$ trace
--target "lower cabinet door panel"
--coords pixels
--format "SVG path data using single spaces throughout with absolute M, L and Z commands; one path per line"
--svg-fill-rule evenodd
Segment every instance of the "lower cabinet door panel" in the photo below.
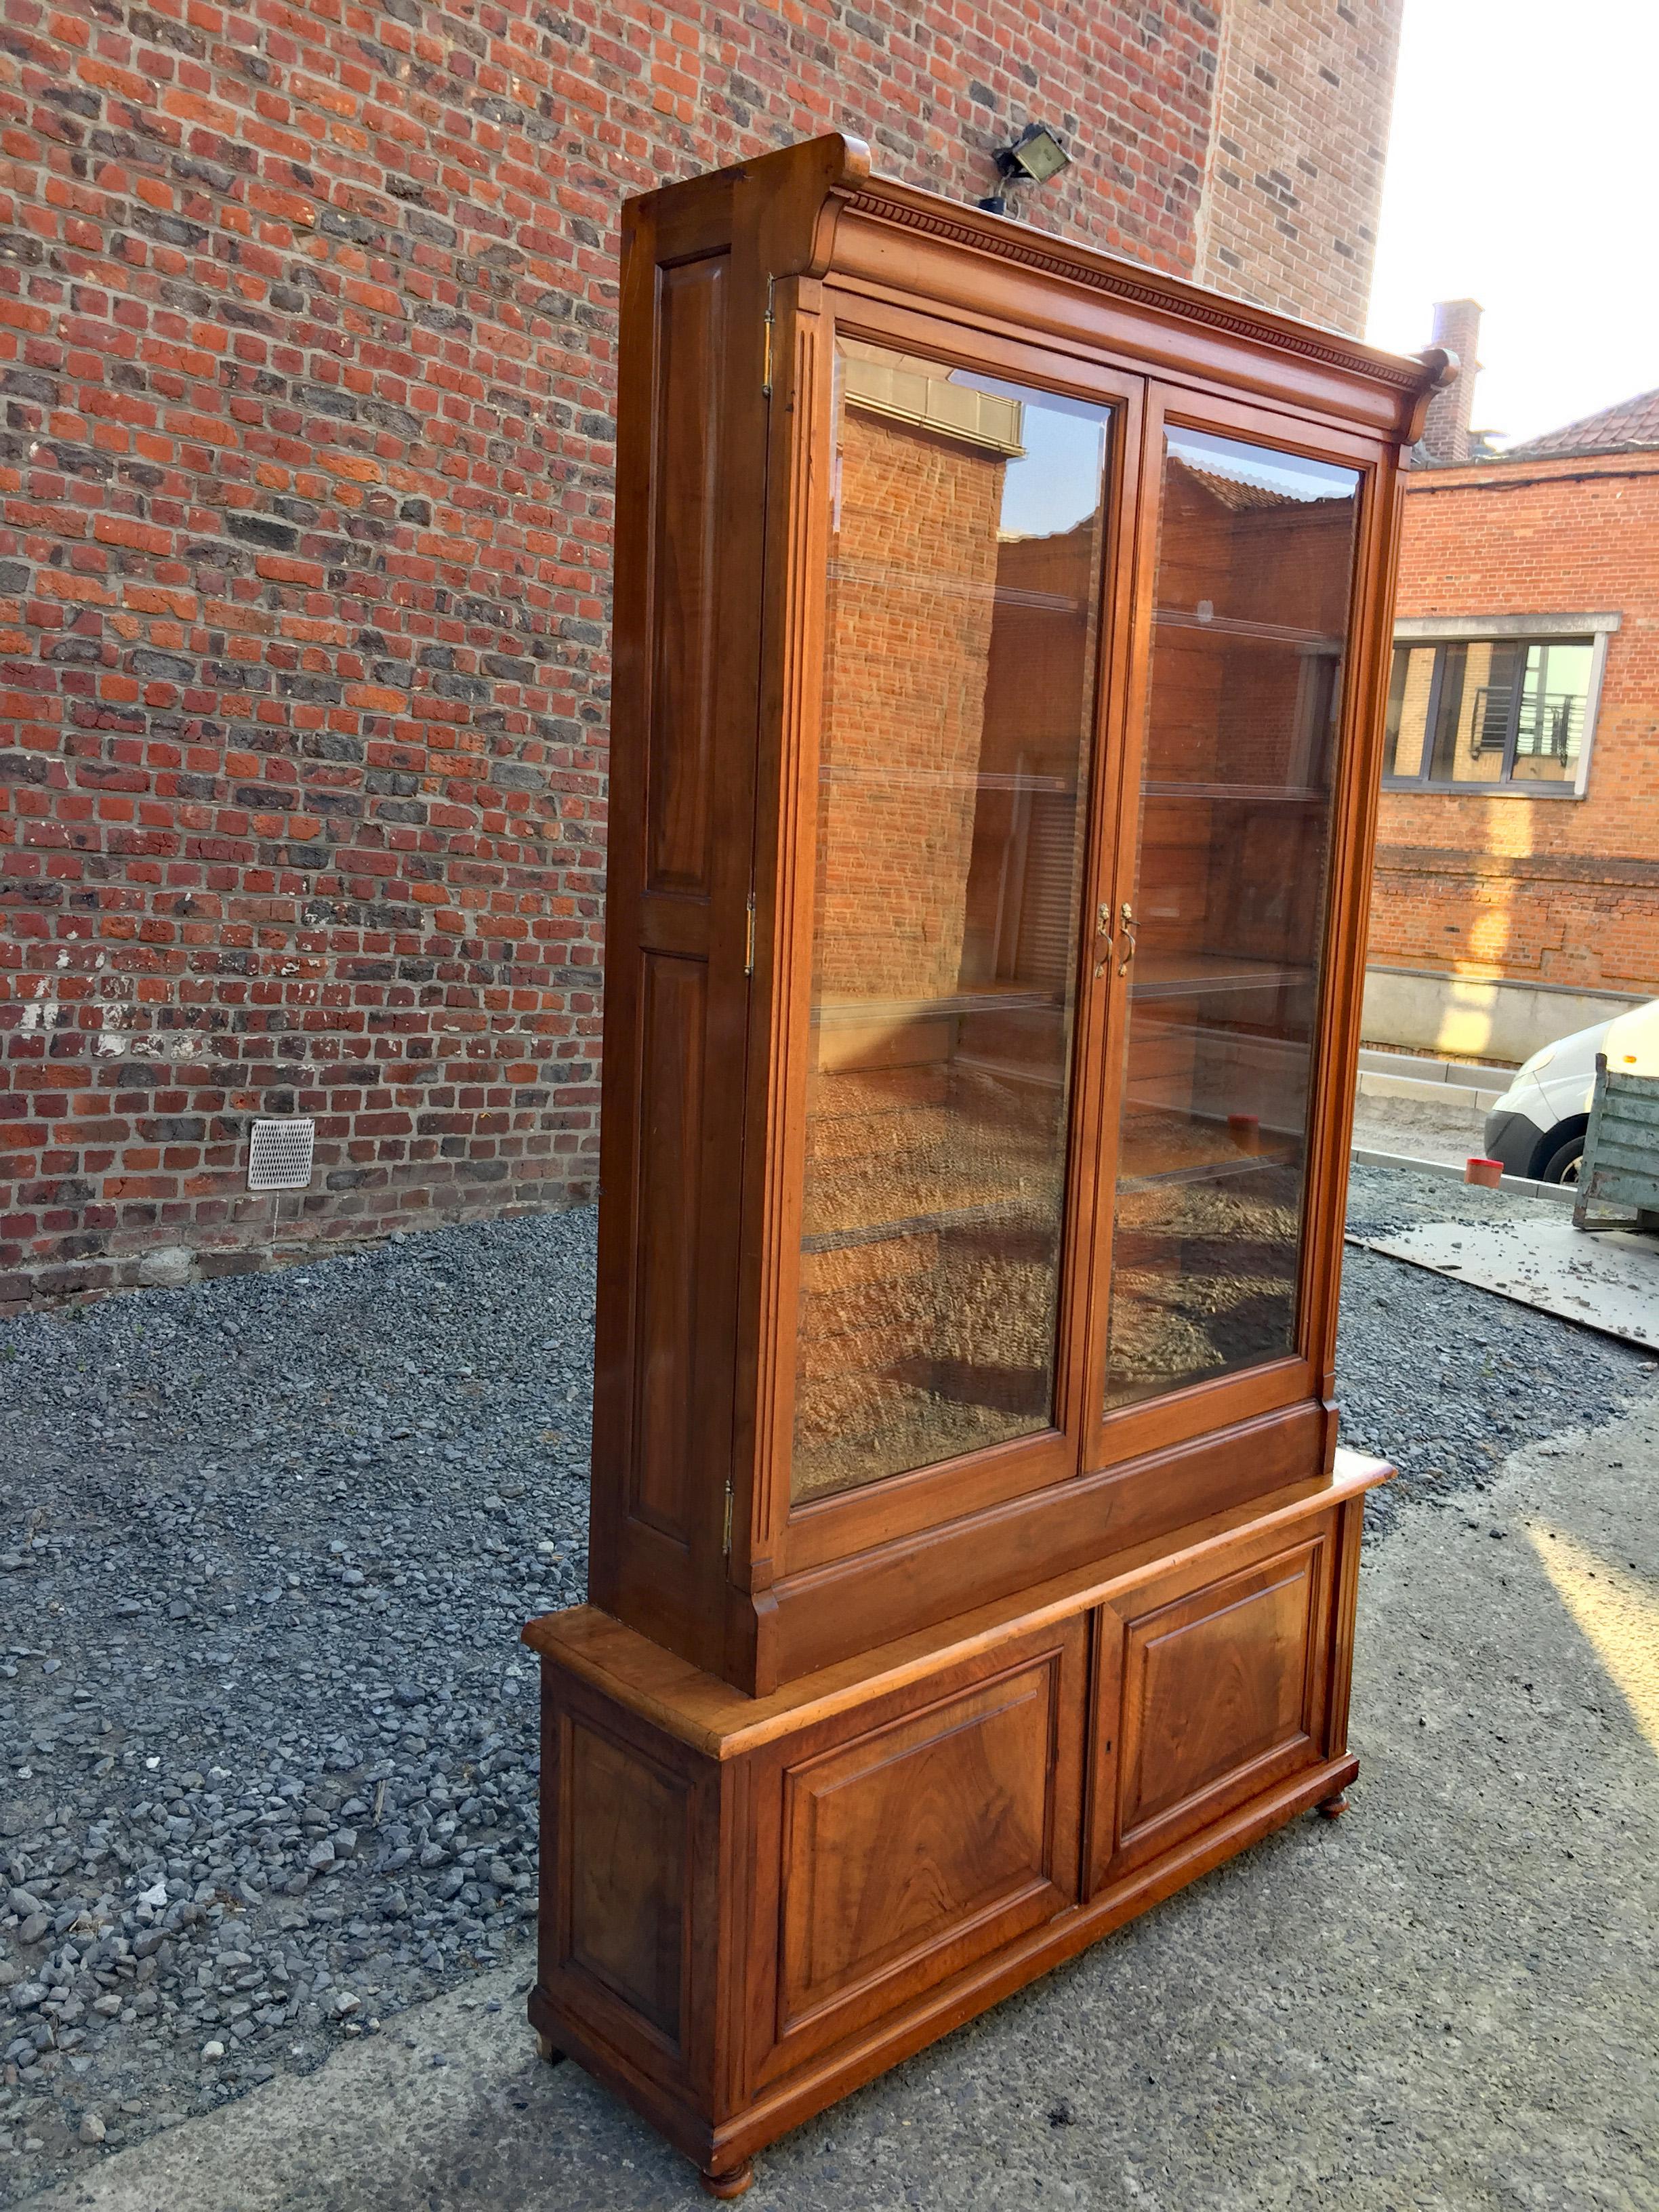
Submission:
M 757 1963 L 765 1960 L 755 2022 L 756 2087 L 878 2021 L 1078 1901 L 1086 1650 L 1085 1623 L 1077 1619 L 997 1654 L 969 1679 L 920 1685 L 906 1709 L 845 1717 L 793 1741 L 757 1782 Z
M 1246 1556 L 1219 1574 L 1212 1563 L 1196 1587 L 1173 1577 L 1099 1611 L 1091 1788 L 1091 1893 L 1133 1871 L 1325 1754 L 1324 1722 L 1330 1672 L 1334 1527 L 1328 1519 L 1259 1556 Z

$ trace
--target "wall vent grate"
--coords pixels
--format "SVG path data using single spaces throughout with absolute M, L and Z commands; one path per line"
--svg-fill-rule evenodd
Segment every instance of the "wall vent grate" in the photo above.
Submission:
M 315 1134 L 315 1121 L 307 1118 L 256 1120 L 252 1124 L 246 1185 L 250 1190 L 304 1189 L 311 1181 Z

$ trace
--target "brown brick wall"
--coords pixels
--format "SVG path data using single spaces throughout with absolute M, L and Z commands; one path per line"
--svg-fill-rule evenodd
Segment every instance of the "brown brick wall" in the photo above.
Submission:
M 1420 471 L 1407 481 L 1397 613 L 1406 617 L 1620 611 L 1623 624 L 1611 639 L 1583 800 L 1383 793 L 1369 951 L 1372 961 L 1478 976 L 1620 992 L 1659 993 L 1659 453 L 1627 455 Z
M 1255 303 L 1358 335 L 1366 317 L 1403 0 L 1232 0 L 1224 13 L 1215 131 L 1206 190 L 1200 270 L 1203 282 Z
M 184 1246 L 213 1268 L 260 1264 L 270 1209 L 243 1191 L 246 1121 L 259 1110 L 318 1117 L 319 1173 L 284 1233 L 293 1241 L 370 1238 L 397 1224 L 561 1204 L 591 1192 L 596 1137 L 617 210 L 624 194 L 835 125 L 869 137 L 884 170 L 969 199 L 990 185 L 989 151 L 1038 111 L 1065 133 L 1078 158 L 1021 216 L 1176 271 L 1194 269 L 1220 33 L 1200 0 L 772 6 L 533 9 L 522 0 L 395 0 L 349 7 L 210 0 L 0 0 L 0 1042 L 8 1187 L 0 1196 L 0 1303 L 132 1281 L 147 1252 Z M 1275 143 L 1285 109 L 1268 100 L 1247 124 Z M 1303 307 L 1322 300 L 1312 247 Z

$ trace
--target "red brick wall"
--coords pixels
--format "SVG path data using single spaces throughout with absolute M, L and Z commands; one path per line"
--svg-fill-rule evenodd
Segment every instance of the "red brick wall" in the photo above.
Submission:
M 965 197 L 989 188 L 988 150 L 1041 106 L 1079 144 L 1075 166 L 1024 215 L 1167 267 L 1188 267 L 1212 83 L 1214 25 L 1186 3 L 835 8 L 477 5 L 320 5 L 9 2 L 0 73 L 0 658 L 3 659 L 5 1152 L 14 1178 L 0 1211 L 0 1301 L 131 1280 L 146 1251 L 189 1246 L 218 1266 L 254 1265 L 270 1212 L 243 1192 L 246 1121 L 258 1110 L 316 1115 L 321 1168 L 295 1234 L 351 1239 L 408 1222 L 558 1204 L 590 1190 L 595 1146 L 617 216 L 625 193 L 837 125 L 871 137 L 883 168 Z
M 1387 793 L 1382 795 L 1369 951 L 1373 962 L 1591 990 L 1659 993 L 1659 453 L 1422 471 L 1407 480 L 1397 612 L 1403 617 L 1619 611 L 1623 623 L 1610 640 L 1584 800 Z
M 0 1200 L 0 1304 L 132 1281 L 146 1253 L 185 1249 L 211 1269 L 260 1264 L 270 1212 L 243 1191 L 246 1121 L 258 1110 L 318 1117 L 320 1170 L 285 1237 L 359 1240 L 404 1224 L 556 1205 L 591 1191 L 596 1133 L 617 216 L 626 193 L 836 125 L 868 137 L 884 170 L 969 199 L 990 186 L 989 152 L 1037 111 L 1061 129 L 1077 158 L 1021 216 L 1179 271 L 1194 268 L 1218 48 L 1215 12 L 1193 0 L 991 0 L 639 9 L 622 0 L 551 12 L 514 1 L 222 1 L 8 0 L 0 58 L 0 1117 L 10 1180 Z
M 1205 196 L 1200 273 L 1205 283 L 1261 305 L 1358 335 L 1365 324 L 1403 0 L 1233 0 L 1223 13 L 1223 45 L 1213 150 Z

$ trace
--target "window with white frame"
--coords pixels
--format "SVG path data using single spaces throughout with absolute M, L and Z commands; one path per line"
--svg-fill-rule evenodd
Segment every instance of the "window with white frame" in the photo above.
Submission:
M 1583 793 L 1607 638 L 1620 623 L 1618 615 L 1494 618 L 1482 625 L 1434 618 L 1397 624 L 1388 706 L 1383 778 L 1389 787 L 1516 796 L 1573 796 Z

